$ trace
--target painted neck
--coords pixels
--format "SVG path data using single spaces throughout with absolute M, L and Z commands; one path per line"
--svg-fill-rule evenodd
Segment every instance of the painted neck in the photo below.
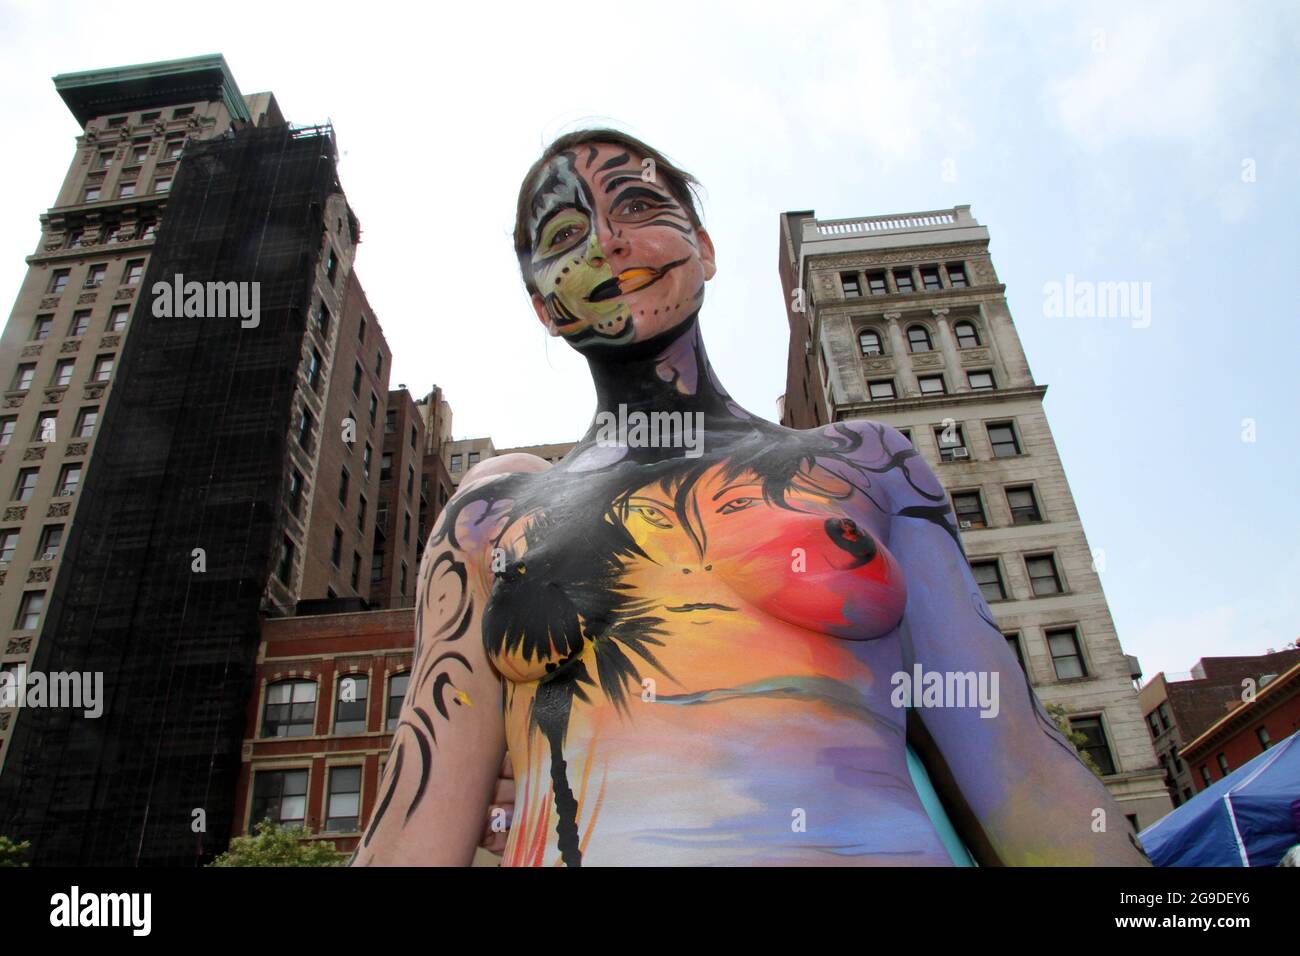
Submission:
M 703 412 L 707 417 L 748 418 L 718 382 L 709 363 L 700 332 L 697 313 L 674 328 L 651 339 L 621 349 L 590 353 L 587 357 L 597 395 L 597 414 L 607 412 L 617 416 L 622 405 L 628 413 L 633 411 L 652 412 L 662 411 Z

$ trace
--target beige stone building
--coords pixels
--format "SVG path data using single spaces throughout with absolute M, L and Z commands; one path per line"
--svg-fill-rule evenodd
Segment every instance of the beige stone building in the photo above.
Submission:
M 973 572 L 1005 636 L 1044 704 L 1063 706 L 1131 822 L 1144 828 L 1172 809 L 1133 684 L 1141 670 L 1120 645 L 1098 572 L 1041 403 L 1047 387 L 1034 380 L 990 255 L 988 230 L 973 218 L 967 205 L 951 209 L 840 220 L 818 220 L 812 211 L 785 213 L 780 222 L 780 268 L 791 331 L 786 392 L 779 404 L 783 424 L 800 429 L 845 419 L 872 419 L 892 425 L 906 434 L 949 491 Z

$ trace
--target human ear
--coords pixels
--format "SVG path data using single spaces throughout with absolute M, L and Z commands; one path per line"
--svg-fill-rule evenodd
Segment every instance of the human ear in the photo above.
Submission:
M 696 230 L 696 236 L 700 251 L 700 257 L 703 267 L 705 281 L 711 279 L 716 273 L 716 263 L 714 246 L 708 233 L 705 229 L 701 228 Z
M 547 330 L 550 335 L 554 337 L 560 334 L 558 329 L 551 318 L 546 308 L 543 298 L 539 295 L 535 293 L 531 296 L 531 302 L 538 319 Z

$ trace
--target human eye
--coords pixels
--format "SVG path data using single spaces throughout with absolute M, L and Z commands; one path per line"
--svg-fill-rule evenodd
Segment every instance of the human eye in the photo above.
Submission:
M 538 250 L 545 255 L 553 254 L 571 246 L 585 233 L 587 226 L 587 218 L 576 213 L 552 219 L 543 232 Z
M 672 524 L 662 510 L 656 507 L 648 505 L 633 505 L 630 510 L 635 513 L 652 526 L 663 529 L 671 528 Z
M 728 501 L 718 509 L 718 514 L 731 514 L 751 507 L 756 504 L 758 499 L 751 497 L 738 497 Z

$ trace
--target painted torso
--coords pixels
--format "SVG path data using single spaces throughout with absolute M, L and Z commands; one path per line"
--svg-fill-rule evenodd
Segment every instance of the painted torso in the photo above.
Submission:
M 804 461 L 776 499 L 762 481 L 764 439 L 750 434 L 731 455 L 713 443 L 706 458 L 596 466 L 606 449 L 582 446 L 553 471 L 511 477 L 510 498 L 471 503 L 460 518 L 485 605 L 483 636 L 488 656 L 504 680 L 506 733 L 516 781 L 515 818 L 503 860 L 506 865 L 599 864 L 946 864 L 950 862 L 912 786 L 906 763 L 904 711 L 890 704 L 890 676 L 902 668 L 899 629 L 907 592 L 902 572 L 887 548 L 887 516 L 873 496 L 870 476 L 851 467 L 854 456 L 879 464 L 882 450 L 863 447 Z M 782 430 L 793 455 L 843 440 L 832 430 L 802 435 Z M 611 502 L 599 519 L 580 504 L 570 514 L 563 503 L 592 501 Z M 612 497 L 593 481 L 621 471 Z M 583 593 L 617 595 L 616 605 L 583 599 Z M 603 522 L 608 541 L 592 541 L 592 521 Z M 610 548 L 621 554 L 602 567 Z

